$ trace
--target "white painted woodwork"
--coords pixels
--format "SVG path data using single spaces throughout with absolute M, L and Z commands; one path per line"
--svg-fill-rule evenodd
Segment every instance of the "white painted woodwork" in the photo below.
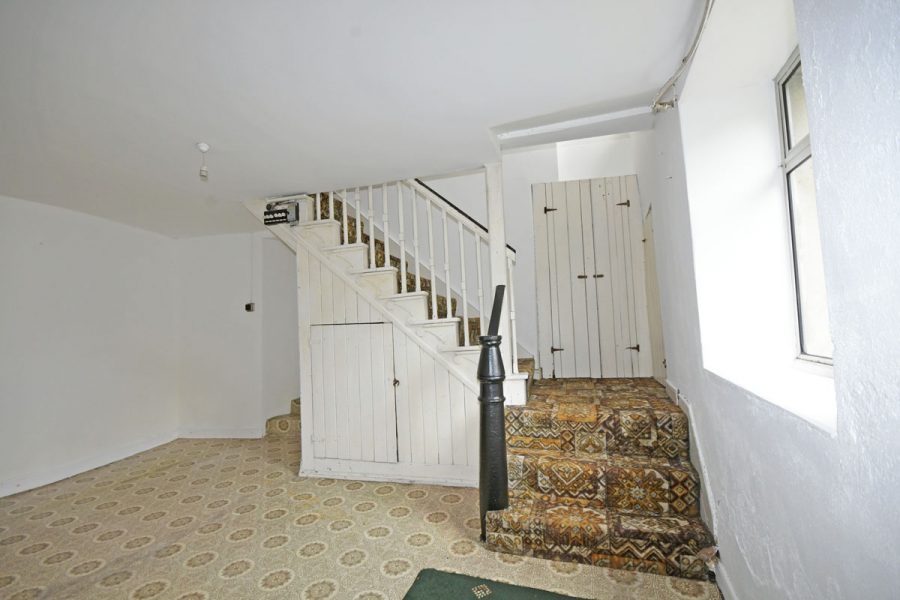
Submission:
M 405 319 L 409 322 L 414 321 L 421 321 L 427 319 L 427 292 L 408 292 L 399 294 L 381 296 L 381 298 L 392 312 L 398 316 Z
M 366 258 L 367 247 L 363 244 L 348 244 L 324 249 L 328 254 L 336 259 L 348 270 L 354 271 L 361 270 L 366 268 Z
M 420 336 L 433 338 L 440 345 L 455 345 L 458 341 L 458 330 L 461 320 L 458 318 L 443 318 L 439 319 L 431 319 L 419 321 L 411 321 L 410 324 L 417 326 Z
M 539 360 L 545 376 L 568 377 L 643 377 L 652 375 L 653 366 L 647 310 L 642 222 L 636 175 L 621 177 L 533 185 L 539 324 Z
M 354 272 L 361 284 L 371 290 L 378 297 L 396 294 L 396 279 L 397 269 L 393 267 L 380 267 L 376 269 L 371 269 Z
M 507 254 L 502 187 L 502 171 L 500 163 L 485 164 L 485 174 L 487 206 L 488 212 L 490 282 L 488 298 L 488 305 L 492 306 L 495 290 L 498 285 L 508 286 L 507 275 Z M 517 366 L 511 360 L 512 354 L 509 324 L 509 294 L 504 294 L 501 315 L 499 333 L 502 337 L 500 349 L 504 364 L 508 373 L 517 373 Z

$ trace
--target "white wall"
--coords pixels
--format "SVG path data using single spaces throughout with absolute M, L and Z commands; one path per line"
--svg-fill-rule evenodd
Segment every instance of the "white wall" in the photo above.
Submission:
M 175 257 L 172 239 L 112 222 L 58 208 L 0 196 L 0 495 L 40 485 L 95 467 L 172 439 L 177 428 L 176 341 L 176 281 L 171 268 Z
M 694 273 L 715 249 L 706 244 L 695 222 L 709 217 L 697 184 L 705 173 L 714 181 L 720 161 L 760 132 L 752 128 L 745 135 L 715 136 L 717 127 L 735 126 L 748 113 L 720 105 L 705 114 L 706 128 L 697 114 L 686 119 L 691 102 L 701 102 L 704 93 L 717 93 L 714 85 L 701 92 L 699 68 L 688 75 L 682 109 L 658 115 L 656 126 L 658 172 L 653 184 L 659 192 L 653 209 L 670 382 L 680 390 L 691 420 L 694 462 L 700 466 L 705 490 L 704 514 L 714 529 L 720 549 L 719 581 L 727 597 L 734 600 L 779 599 L 896 598 L 900 524 L 897 518 L 900 408 L 896 366 L 900 361 L 900 321 L 898 317 L 900 247 L 896 234 L 900 221 L 895 202 L 900 188 L 898 131 L 900 120 L 890 99 L 900 93 L 896 64 L 900 61 L 896 5 L 888 0 L 851 6 L 839 1 L 797 0 L 799 33 L 810 114 L 818 203 L 835 351 L 836 429 L 834 436 L 705 368 L 700 330 L 704 304 L 698 304 L 697 291 L 705 285 Z M 704 45 L 731 26 L 752 27 L 755 14 L 786 8 L 784 2 L 742 3 L 736 0 L 719 0 Z M 720 52 L 714 60 L 738 68 L 730 53 L 739 48 L 765 56 L 769 46 L 783 44 L 770 38 L 782 17 L 768 13 L 770 29 Z M 695 144 L 705 134 L 714 136 L 723 153 L 694 153 L 684 174 L 681 135 L 686 145 Z M 741 179 L 722 189 L 723 195 L 743 193 Z
M 645 208 L 651 204 L 644 189 L 643 180 L 649 177 L 652 166 L 648 161 L 654 143 L 652 130 L 647 130 L 607 136 L 589 138 L 558 143 L 557 146 L 560 181 L 567 181 L 637 174 L 642 196 L 642 204 Z
M 257 307 L 262 319 L 262 406 L 263 418 L 287 413 L 290 409 L 290 400 L 300 396 L 297 297 L 297 274 L 295 254 L 280 241 L 271 237 L 262 237 L 262 295 Z
M 238 234 L 183 239 L 177 244 L 180 299 L 179 308 L 179 384 L 181 393 L 180 426 L 185 437 L 257 437 L 262 434 L 263 418 L 261 370 L 262 366 L 262 312 L 245 312 L 245 303 L 257 300 L 253 292 L 261 288 L 260 238 L 251 234 Z

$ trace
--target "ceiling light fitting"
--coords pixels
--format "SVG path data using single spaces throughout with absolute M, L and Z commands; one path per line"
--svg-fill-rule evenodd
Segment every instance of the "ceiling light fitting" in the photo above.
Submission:
M 201 166 L 199 172 L 199 176 L 201 180 L 206 181 L 208 180 L 208 170 L 206 162 L 206 154 L 210 149 L 210 145 L 204 142 L 197 142 L 196 147 L 201 153 L 202 159 Z

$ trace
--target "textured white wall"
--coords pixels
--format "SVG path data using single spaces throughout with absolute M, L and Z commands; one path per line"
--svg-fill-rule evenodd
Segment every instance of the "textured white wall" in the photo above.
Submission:
M 692 238 L 693 211 L 688 202 L 681 137 L 693 135 L 676 110 L 658 115 L 655 126 L 659 169 L 653 184 L 659 191 L 654 209 L 664 328 L 669 361 L 669 379 L 682 393 L 691 418 L 694 460 L 701 468 L 705 490 L 704 515 L 713 527 L 721 550 L 720 581 L 728 599 L 781 599 L 896 598 L 900 524 L 897 518 L 900 408 L 896 368 L 900 361 L 900 266 L 900 244 L 897 240 L 900 148 L 900 118 L 891 99 L 900 94 L 898 74 L 900 27 L 896 3 L 888 0 L 849 5 L 839 1 L 797 0 L 797 23 L 809 103 L 818 200 L 835 350 L 837 429 L 834 436 L 703 368 L 694 264 L 699 247 Z M 760 6 L 721 0 L 714 10 L 740 20 L 742 10 L 760 10 Z M 708 159 L 687 164 L 688 175 L 713 170 L 717 165 Z M 691 93 L 693 71 L 687 78 L 686 100 Z M 737 135 L 730 142 L 739 146 L 743 140 Z M 711 111 L 710 120 L 724 117 Z M 770 43 L 764 36 L 753 43 Z M 728 64 L 728 55 L 716 59 Z
M 178 390 L 173 374 L 176 368 L 174 246 L 170 238 L 63 209 L 0 196 L 0 426 L 0 495 L 44 484 L 115 460 L 172 439 L 176 431 Z
M 290 400 L 300 396 L 296 259 L 295 254 L 280 241 L 274 238 L 264 237 L 262 241 L 262 295 L 257 307 L 262 319 L 262 410 L 264 418 L 287 413 L 290 409 Z

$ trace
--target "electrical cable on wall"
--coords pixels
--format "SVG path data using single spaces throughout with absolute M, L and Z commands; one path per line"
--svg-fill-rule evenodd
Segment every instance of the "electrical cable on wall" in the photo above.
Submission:
M 679 79 L 687 69 L 697 51 L 702 34 L 705 29 L 709 19 L 715 0 L 706 0 L 706 4 L 704 8 L 703 16 L 694 39 L 687 53 L 683 58 L 679 66 L 674 73 L 659 90 L 651 103 L 651 107 L 654 112 L 658 112 L 674 108 L 677 100 L 677 96 L 664 102 L 663 98 L 669 91 L 673 89 Z

